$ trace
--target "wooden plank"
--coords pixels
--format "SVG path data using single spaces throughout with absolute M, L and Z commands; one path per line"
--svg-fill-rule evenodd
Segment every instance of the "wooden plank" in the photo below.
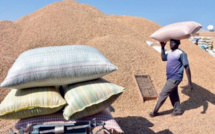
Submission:
M 151 79 L 149 75 L 134 75 L 134 76 L 136 83 L 137 86 L 143 99 L 143 101 L 148 100 L 155 99 L 159 96 L 158 95 L 151 81 Z

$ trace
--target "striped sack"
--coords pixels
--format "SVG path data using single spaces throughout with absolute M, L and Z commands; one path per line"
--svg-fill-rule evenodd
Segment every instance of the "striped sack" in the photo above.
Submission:
M 99 78 L 116 70 L 118 68 L 110 62 L 106 57 L 95 48 L 83 45 L 69 45 L 67 46 L 63 46 L 47 47 L 32 49 L 25 52 L 20 55 L 15 62 L 8 72 L 8 73 L 5 79 L 1 84 L 2 87 L 20 89 L 32 87 L 39 87 L 50 86 L 63 85 L 75 83 L 94 79 Z
M 68 105 L 66 106 L 65 106 L 63 114 L 65 119 L 67 120 L 71 118 L 74 119 L 78 119 L 80 118 L 89 116 L 100 112 L 111 105 L 121 94 L 125 89 L 125 88 L 119 86 L 106 81 L 102 79 L 96 79 L 98 80 L 94 80 L 81 83 L 73 84 L 65 86 L 63 86 L 64 93 L 65 93 L 64 97 Z
M 32 131 L 33 127 L 33 125 L 64 125 L 77 123 L 82 122 L 88 122 L 93 120 L 94 118 L 98 122 L 104 121 L 105 123 L 105 128 L 113 132 L 115 131 L 118 133 L 123 133 L 123 131 L 118 124 L 113 118 L 111 114 L 108 109 L 105 109 L 105 110 L 92 116 L 89 116 L 81 119 L 75 120 L 74 119 L 70 120 L 65 120 L 63 116 L 62 115 L 62 111 L 60 111 L 56 113 L 48 115 L 36 117 L 33 117 L 19 120 L 16 124 L 15 127 L 17 130 L 23 129 L 22 130 L 27 133 Z M 98 126 L 93 129 L 93 132 L 97 132 L 103 126 Z
M 55 87 L 49 87 L 45 88 L 33 88 L 25 90 L 25 89 L 20 90 L 14 89 L 12 89 L 1 103 L 0 106 L 0 118 L 7 119 L 20 119 L 34 116 L 43 115 L 54 113 L 62 109 L 66 102 Z

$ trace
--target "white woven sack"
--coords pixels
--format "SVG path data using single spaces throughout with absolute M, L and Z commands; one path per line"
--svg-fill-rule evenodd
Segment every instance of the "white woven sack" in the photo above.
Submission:
M 151 35 L 150 37 L 161 42 L 166 42 L 170 40 L 171 39 L 181 40 L 182 39 L 188 38 L 192 35 L 194 34 L 202 28 L 202 25 L 196 22 L 192 21 L 188 21 L 184 22 L 174 23 L 163 27 L 158 30 Z
M 67 46 L 63 46 L 47 47 L 32 49 L 25 52 L 20 55 L 10 69 L 7 76 L 1 85 L 3 87 L 19 89 L 34 87 L 63 85 L 75 83 L 94 79 L 99 78 L 116 70 L 118 68 L 113 64 L 101 53 L 95 48 L 83 45 L 69 45 Z

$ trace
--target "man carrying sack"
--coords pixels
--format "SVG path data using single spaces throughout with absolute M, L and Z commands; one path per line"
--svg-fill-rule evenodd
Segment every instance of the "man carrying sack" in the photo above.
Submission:
M 185 52 L 178 48 L 180 44 L 180 40 L 176 40 L 172 39 L 170 41 L 170 46 L 171 50 L 166 54 L 165 53 L 165 47 L 166 43 L 162 42 L 160 42 L 161 46 L 161 57 L 163 61 L 167 61 L 166 73 L 167 75 L 167 80 L 159 96 L 159 98 L 155 107 L 153 111 L 149 114 L 151 116 L 149 117 L 154 117 L 158 115 L 158 111 L 169 95 L 172 105 L 174 108 L 172 115 L 175 116 L 184 114 L 181 108 L 180 101 L 178 93 L 178 86 L 181 81 L 182 81 L 183 75 L 183 70 L 185 69 L 187 75 L 188 81 L 188 86 L 191 91 L 193 89 L 192 84 L 191 78 L 191 74 L 187 57 L 187 55 Z

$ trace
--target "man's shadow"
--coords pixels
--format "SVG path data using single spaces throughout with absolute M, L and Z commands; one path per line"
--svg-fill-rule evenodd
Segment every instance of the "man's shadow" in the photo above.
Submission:
M 124 132 L 126 134 L 173 134 L 170 130 L 166 129 L 162 131 L 156 133 L 149 128 L 154 126 L 155 125 L 146 119 L 146 118 L 138 116 L 129 116 L 127 117 L 120 117 L 114 118 L 117 122 Z
M 201 113 L 203 114 L 206 113 L 206 112 L 208 108 L 208 103 L 210 103 L 214 105 L 215 105 L 215 95 L 209 91 L 209 90 L 202 87 L 194 83 L 193 84 L 193 89 L 194 90 L 190 91 L 185 87 L 180 87 L 183 89 L 182 92 L 184 94 L 190 97 L 189 98 L 189 99 L 181 103 L 182 109 L 186 111 L 187 110 L 195 109 L 200 107 L 202 106 L 203 108 Z
M 189 99 L 181 103 L 182 111 L 183 109 L 185 113 L 188 110 L 197 109 L 195 108 L 203 107 L 201 112 L 202 114 L 206 113 L 206 112 L 208 108 L 208 103 L 215 105 L 215 94 L 212 93 L 208 90 L 194 83 L 193 84 L 193 90 L 191 91 L 185 86 L 181 86 L 182 90 L 181 92 L 186 95 L 189 96 Z M 172 113 L 173 109 L 171 109 L 169 110 L 163 111 L 159 113 L 160 115 L 160 116 Z M 180 93 L 180 90 L 179 91 Z

